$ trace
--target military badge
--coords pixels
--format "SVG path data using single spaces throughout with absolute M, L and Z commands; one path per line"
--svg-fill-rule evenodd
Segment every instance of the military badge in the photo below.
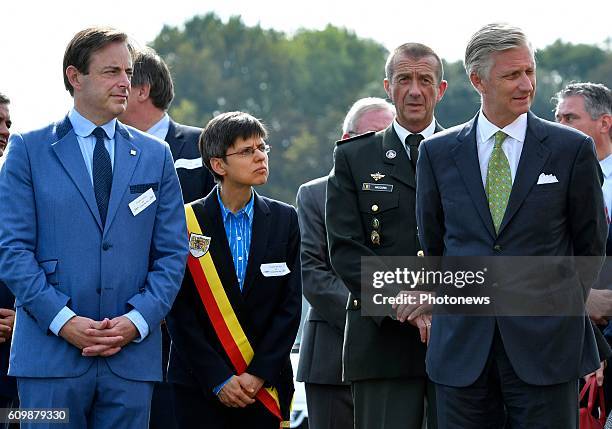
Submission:
M 376 172 L 369 175 L 371 176 L 373 180 L 377 181 L 385 177 L 386 176 L 380 173 L 381 172 Z
M 396 151 L 392 150 L 388 150 L 385 155 L 389 159 L 394 159 L 396 156 Z
M 204 236 L 199 234 L 191 233 L 189 239 L 189 250 L 191 255 L 196 258 L 199 258 L 203 256 L 208 252 L 210 243 L 211 241 L 211 237 Z

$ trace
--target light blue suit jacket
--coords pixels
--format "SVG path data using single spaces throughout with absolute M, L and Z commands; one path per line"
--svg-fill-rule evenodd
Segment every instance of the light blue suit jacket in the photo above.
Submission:
M 16 297 L 17 314 L 12 348 L 9 374 L 20 377 L 73 377 L 85 373 L 95 359 L 81 356 L 81 351 L 50 331 L 49 324 L 65 305 L 78 315 L 98 320 L 124 315 L 133 308 L 139 311 L 148 324 L 149 334 L 141 343 L 131 343 L 106 361 L 115 374 L 131 380 L 161 381 L 161 348 L 160 323 L 169 310 L 180 287 L 188 248 L 181 191 L 168 144 L 117 122 L 115 137 L 115 154 L 112 188 L 105 228 L 102 227 L 92 185 L 71 122 L 66 118 L 61 122 L 33 132 L 12 135 L 6 160 L 0 174 L 0 277 Z M 149 188 L 153 188 L 157 200 L 134 217 L 128 205 Z

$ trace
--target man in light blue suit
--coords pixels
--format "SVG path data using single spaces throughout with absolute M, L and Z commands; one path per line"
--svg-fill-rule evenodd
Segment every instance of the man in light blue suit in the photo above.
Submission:
M 0 172 L 0 279 L 15 294 L 17 312 L 11 354 L 9 374 L 17 377 L 21 406 L 25 408 L 69 408 L 69 428 L 147 428 L 153 382 L 161 380 L 160 323 L 169 309 L 180 287 L 187 253 L 186 229 L 180 187 L 168 145 L 117 121 L 116 117 L 126 109 L 132 71 L 131 49 L 125 34 L 109 28 L 90 28 L 77 33 L 66 49 L 64 60 L 64 84 L 74 99 L 74 106 L 65 119 L 40 130 L 11 136 L 6 161 Z M 36 429 L 49 426 L 36 422 Z

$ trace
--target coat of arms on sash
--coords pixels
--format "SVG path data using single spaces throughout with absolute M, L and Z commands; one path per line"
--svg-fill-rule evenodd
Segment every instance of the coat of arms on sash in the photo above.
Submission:
M 211 237 L 206 236 L 194 233 L 191 233 L 189 237 L 189 250 L 191 255 L 196 258 L 199 258 L 205 255 L 208 251 L 211 240 Z

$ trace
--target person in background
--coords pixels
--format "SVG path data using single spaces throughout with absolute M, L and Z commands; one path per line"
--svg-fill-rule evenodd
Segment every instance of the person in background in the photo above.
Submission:
M 15 378 L 7 375 L 9 363 L 10 348 L 14 325 L 15 315 L 14 307 L 15 299 L 11 292 L 4 284 L 0 282 L 0 408 L 18 408 L 18 400 L 16 382 Z M 0 92 L 0 156 L 2 156 L 7 145 L 10 135 L 11 122 L 9 109 L 10 99 Z M 18 424 L 9 425 L 0 423 L 0 428 L 18 427 Z
M 609 88 L 601 84 L 578 82 L 569 84 L 555 95 L 554 99 L 556 103 L 555 115 L 557 122 L 574 128 L 584 133 L 593 139 L 599 163 L 604 179 L 602 188 L 603 192 L 608 226 L 608 236 L 606 244 L 606 255 L 612 255 L 612 234 L 610 234 L 610 218 L 612 207 L 612 93 Z M 603 330 L 608 343 L 612 343 L 612 326 L 606 328 L 608 321 L 612 316 L 612 265 L 607 257 L 598 281 L 591 290 L 587 300 L 586 308 L 591 320 Z M 603 385 L 606 399 L 606 408 L 608 412 L 612 409 L 612 386 L 610 369 L 604 363 L 595 373 L 599 385 Z
M 167 142 L 170 148 L 181 187 L 182 196 L 185 203 L 189 203 L 207 195 L 214 186 L 214 180 L 208 169 L 203 166 L 198 147 L 198 142 L 202 129 L 183 125 L 176 122 L 168 115 L 167 111 L 174 97 L 174 87 L 171 74 L 166 64 L 152 48 L 145 48 L 136 52 L 134 58 L 133 73 L 131 81 L 131 88 L 126 110 L 118 117 L 122 122 Z M 156 382 L 153 393 L 150 420 L 149 429 L 175 429 L 173 396 L 170 384 L 166 381 L 168 358 L 170 347 L 170 338 L 164 322 L 161 327 L 162 333 L 162 368 L 164 381 Z
M 342 348 L 348 290 L 338 275 L 333 271 L 329 258 L 325 220 L 325 203 L 327 175 L 301 185 L 297 194 L 298 217 L 301 234 L 301 260 L 303 293 L 310 305 L 303 331 L 300 346 L 300 355 L 296 379 L 305 382 L 309 428 L 314 429 L 353 429 L 353 404 L 349 383 L 342 381 Z M 371 131 L 379 131 L 387 128 L 394 119 L 395 113 L 393 106 L 381 98 L 367 97 L 355 102 L 346 115 L 342 129 L 342 138 L 346 139 Z

